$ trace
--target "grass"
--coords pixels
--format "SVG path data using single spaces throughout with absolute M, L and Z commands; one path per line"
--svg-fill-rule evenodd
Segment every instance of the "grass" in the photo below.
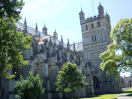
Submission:
M 127 95 L 132 96 L 132 88 L 129 89 L 124 89 L 122 93 L 110 94 L 105 94 L 94 97 L 84 98 L 77 98 L 80 99 L 105 99 L 112 98 L 116 98 L 117 95 L 125 93 L 131 93 Z
M 127 95 L 132 97 L 132 88 L 128 89 L 124 89 L 123 93 L 124 92 L 125 93 L 130 93 Z
M 96 97 L 84 98 L 77 98 L 80 99 L 105 99 L 112 98 L 116 98 L 117 95 L 119 95 L 119 93 L 115 94 L 106 94 L 100 95 Z M 121 94 L 121 93 L 120 92 L 120 94 Z
M 132 97 L 132 93 L 129 94 L 127 95 Z

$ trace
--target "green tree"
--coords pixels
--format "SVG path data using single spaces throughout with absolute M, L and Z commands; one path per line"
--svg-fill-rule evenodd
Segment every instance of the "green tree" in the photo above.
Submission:
M 0 0 L 0 18 L 7 17 L 9 18 L 13 17 L 14 19 L 18 21 L 19 18 L 20 20 L 20 15 L 22 8 L 24 4 L 23 0 Z
M 1 0 L 0 3 L 0 77 L 1 75 L 8 78 L 14 77 L 13 76 L 8 74 L 8 71 L 11 66 L 15 66 L 28 64 L 26 63 L 28 62 L 23 60 L 22 52 L 25 50 L 30 48 L 31 42 L 31 36 L 27 35 L 24 37 L 22 32 L 19 32 L 17 31 L 15 25 L 14 27 L 14 22 L 17 22 L 18 19 L 20 19 L 20 15 L 19 15 L 21 11 L 23 4 L 24 6 L 23 0 L 17 1 L 19 0 Z
M 59 75 L 57 77 L 57 82 L 55 84 L 57 87 L 56 91 L 60 91 L 61 93 L 68 92 L 72 92 L 72 97 L 74 97 L 73 91 L 75 88 L 76 87 L 78 89 L 82 88 L 86 85 L 88 84 L 86 82 L 85 84 L 84 77 L 85 77 L 80 71 L 79 69 L 78 71 L 76 64 L 73 64 L 69 62 L 67 62 L 67 63 L 63 65 L 63 66 L 59 72 Z
M 18 81 L 16 82 L 16 86 L 18 93 L 19 94 L 15 95 L 16 98 L 25 99 L 40 99 L 43 94 L 44 94 L 45 88 L 42 88 L 43 81 L 41 78 L 41 81 L 38 73 L 36 76 L 33 76 L 31 71 L 30 70 L 29 75 L 24 81 L 23 76 L 20 77 L 20 81 Z
M 119 77 L 119 73 L 125 70 L 127 70 L 132 69 L 132 18 L 127 18 L 129 19 L 121 19 L 117 22 L 116 26 L 112 29 L 110 36 L 114 41 L 115 42 L 107 46 L 108 50 L 100 54 L 100 58 L 104 61 L 100 64 L 100 66 L 103 71 L 108 71 L 106 72 L 108 75 L 112 72 L 113 74 L 114 72 L 117 79 Z M 121 54 L 117 53 L 116 55 L 117 51 L 121 51 Z

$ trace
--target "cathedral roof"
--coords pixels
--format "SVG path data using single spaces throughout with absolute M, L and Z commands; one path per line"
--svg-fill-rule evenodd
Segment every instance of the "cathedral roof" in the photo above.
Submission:
M 35 35 L 35 29 L 31 27 L 27 26 L 27 28 L 28 34 L 33 35 Z M 16 29 L 20 29 L 22 32 L 23 26 L 24 24 L 20 22 L 16 22 L 18 23 L 15 23 L 15 26 L 18 28 Z
M 77 42 L 79 43 L 75 43 L 75 47 L 76 51 L 82 51 L 83 50 L 83 46 L 82 42 Z M 35 36 L 35 29 L 31 27 L 27 26 L 27 28 L 28 34 L 33 36 L 34 34 Z M 18 23 L 15 23 L 15 26 L 17 27 L 17 31 L 19 29 L 22 31 L 23 30 L 23 26 L 24 24 L 20 22 L 16 22 Z M 42 34 L 40 35 L 41 39 L 43 37 L 43 33 L 39 31 L 38 30 L 38 34 Z M 70 50 L 73 50 L 73 44 L 70 45 Z M 64 43 L 63 45 L 66 49 L 67 46 L 68 45 Z M 53 36 L 52 36 L 48 34 L 49 37 L 51 37 L 51 38 L 53 42 Z M 59 40 L 58 41 L 57 39 L 56 44 L 59 45 Z M 48 39 L 49 42 L 49 38 Z

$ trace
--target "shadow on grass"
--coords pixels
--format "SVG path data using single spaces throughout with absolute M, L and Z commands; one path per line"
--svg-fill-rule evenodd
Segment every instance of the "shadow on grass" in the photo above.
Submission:
M 132 93 L 131 93 L 129 94 L 128 95 L 128 96 L 132 96 Z
M 115 95 L 115 98 L 116 98 L 116 95 L 119 95 L 119 94 L 129 93 L 128 96 L 132 96 L 132 88 L 127 90 L 124 90 L 122 92 L 119 92 L 119 93 L 107 93 L 107 94 L 100 94 L 100 95 L 95 95 L 91 97 L 86 97 L 86 98 L 74 98 L 74 99 L 89 99 L 89 98 L 92 98 L 95 99 L 95 96 L 96 98 L 103 97 L 103 95 Z M 72 99 L 72 98 L 67 98 L 67 99 Z M 117 94 L 115 95 L 115 94 Z M 109 97 L 108 97 L 109 98 Z M 111 98 L 111 97 L 110 98 Z M 103 99 L 104 99 L 104 98 Z

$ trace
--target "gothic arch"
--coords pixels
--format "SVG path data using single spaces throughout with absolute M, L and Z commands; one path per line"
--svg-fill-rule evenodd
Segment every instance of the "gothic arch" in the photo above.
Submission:
M 86 24 L 85 26 L 86 30 L 88 30 L 88 26 Z
M 99 79 L 95 76 L 93 76 L 93 80 L 94 88 L 94 92 L 95 94 L 99 94 L 100 92 L 100 84 Z
M 97 22 L 97 26 L 100 27 L 100 22 Z
M 92 22 L 91 27 L 94 28 L 94 24 Z

